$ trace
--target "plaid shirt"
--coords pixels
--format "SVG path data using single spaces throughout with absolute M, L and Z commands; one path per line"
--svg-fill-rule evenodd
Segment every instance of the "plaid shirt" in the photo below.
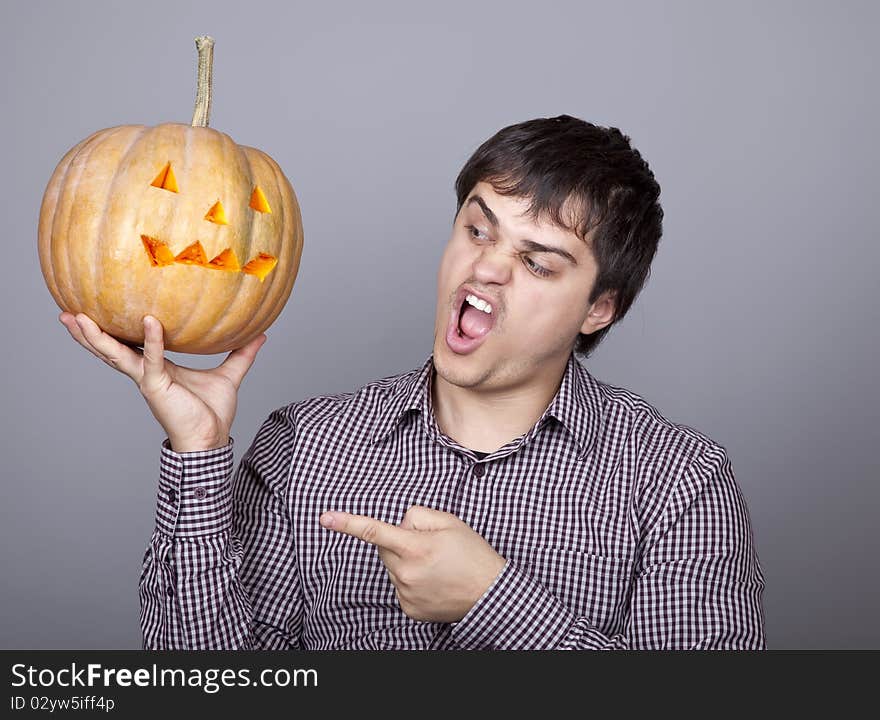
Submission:
M 177 454 L 163 442 L 155 529 L 144 557 L 139 587 L 144 649 L 764 649 L 763 574 L 753 542 L 748 510 L 725 449 L 691 427 L 670 422 L 637 394 L 598 381 L 571 355 L 555 398 L 530 430 L 482 458 L 440 431 L 432 410 L 433 355 L 417 370 L 371 382 L 355 392 L 315 397 L 272 411 L 233 474 L 233 440 L 225 449 Z M 404 614 L 376 548 L 356 538 L 321 528 L 318 516 L 327 509 L 342 510 L 398 524 L 415 503 L 455 514 L 483 537 L 508 563 L 462 620 L 452 623 L 415 621 Z

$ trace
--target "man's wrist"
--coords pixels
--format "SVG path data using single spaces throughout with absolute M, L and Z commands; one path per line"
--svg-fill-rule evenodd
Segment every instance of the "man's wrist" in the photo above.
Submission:
M 157 511 L 157 529 L 165 534 L 179 539 L 202 537 L 226 531 L 231 523 L 231 477 L 233 466 L 233 441 L 231 436 L 227 445 L 219 449 L 196 452 L 179 453 L 171 448 L 167 439 L 162 443 Z
M 553 649 L 561 642 L 576 618 L 562 603 L 539 583 L 514 563 L 508 560 L 501 572 L 483 595 L 465 616 L 454 625 L 452 632 L 457 646 L 463 649 L 478 650 L 493 649 L 498 650 Z
M 476 592 L 472 594 L 471 603 L 462 613 L 462 617 L 468 613 L 486 594 L 491 587 L 495 584 L 507 565 L 507 559 L 496 552 L 495 562 L 489 566 L 486 574 L 482 582 Z
M 229 435 L 224 436 L 218 436 L 208 439 L 173 438 L 169 436 L 168 440 L 170 449 L 178 454 L 194 452 L 200 452 L 225 448 L 229 443 Z

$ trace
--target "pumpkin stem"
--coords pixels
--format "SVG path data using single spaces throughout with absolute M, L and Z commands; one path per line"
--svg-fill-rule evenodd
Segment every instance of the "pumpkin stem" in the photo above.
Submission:
M 209 36 L 200 36 L 195 38 L 198 55 L 198 78 L 197 95 L 192 122 L 192 126 L 208 127 L 212 96 L 212 68 L 214 39 Z

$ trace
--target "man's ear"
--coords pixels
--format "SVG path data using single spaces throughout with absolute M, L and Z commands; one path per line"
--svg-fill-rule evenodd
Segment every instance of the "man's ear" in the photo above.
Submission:
M 617 290 L 608 290 L 601 295 L 591 306 L 584 322 L 581 327 L 580 332 L 583 334 L 588 335 L 598 331 L 610 324 L 614 320 L 616 309 L 616 302 Z

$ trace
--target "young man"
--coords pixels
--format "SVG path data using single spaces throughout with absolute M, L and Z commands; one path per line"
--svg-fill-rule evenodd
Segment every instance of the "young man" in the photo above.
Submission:
M 143 357 L 115 341 L 83 315 L 60 318 L 81 344 L 134 380 L 169 437 L 163 442 L 156 527 L 145 555 L 140 585 L 145 649 L 340 649 L 764 649 L 763 575 L 754 546 L 748 512 L 724 448 L 691 427 L 672 423 L 636 394 L 595 380 L 579 362 L 626 313 L 646 280 L 661 234 L 660 189 L 647 165 L 620 132 L 563 116 L 505 127 L 476 151 L 457 178 L 458 212 L 439 270 L 433 352 L 419 369 L 369 383 L 355 392 L 316 397 L 276 409 L 265 421 L 234 475 L 231 428 L 238 388 L 266 336 L 231 354 L 213 371 L 193 371 L 164 360 L 160 323 L 146 317 Z

